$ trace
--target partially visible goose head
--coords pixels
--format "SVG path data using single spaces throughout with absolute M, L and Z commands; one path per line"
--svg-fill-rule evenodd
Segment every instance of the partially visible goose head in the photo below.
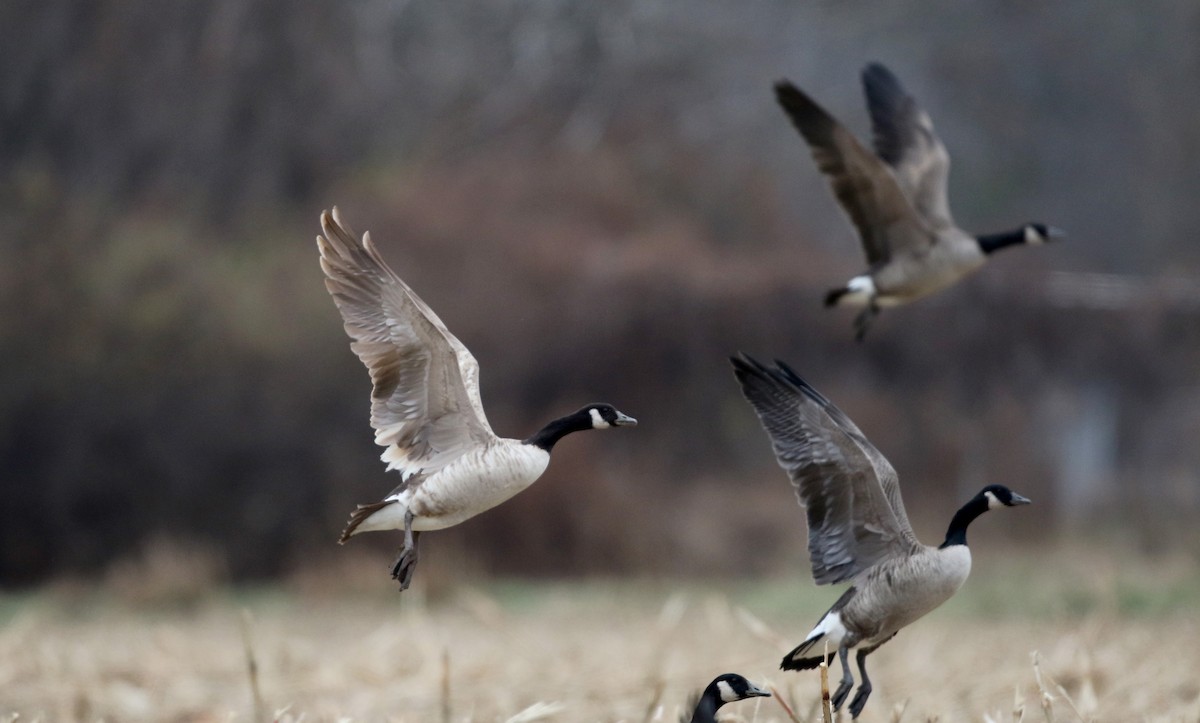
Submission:
M 1040 223 L 1028 223 L 1023 227 L 1024 243 L 1031 245 L 1040 245 L 1066 236 L 1066 232 L 1056 227 Z
M 751 683 L 745 678 L 738 674 L 727 673 L 717 677 L 708 685 L 699 698 L 690 719 L 690 723 L 708 723 L 715 720 L 715 712 L 725 704 L 755 697 L 771 697 L 771 693 Z
M 984 488 L 977 496 L 987 502 L 987 509 L 998 509 L 1002 507 L 1010 507 L 1031 504 L 1031 500 L 1017 493 L 1002 485 L 992 484 Z
M 1042 245 L 1066 236 L 1066 232 L 1056 227 L 1040 223 L 1032 222 L 1019 227 L 1013 230 L 992 234 L 979 235 L 976 239 L 980 248 L 985 254 L 991 254 L 1002 249 L 1022 245 Z
M 549 453 L 555 444 L 564 436 L 573 432 L 595 429 L 638 425 L 636 419 L 621 412 L 608 403 L 594 403 L 585 406 L 569 415 L 553 420 L 531 437 L 527 438 L 524 443 L 539 447 Z

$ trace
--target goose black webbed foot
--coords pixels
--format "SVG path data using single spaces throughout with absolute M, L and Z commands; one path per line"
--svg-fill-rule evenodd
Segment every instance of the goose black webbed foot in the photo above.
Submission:
M 392 577 L 400 582 L 400 592 L 409 588 L 418 559 L 418 544 L 419 533 L 412 530 L 414 515 L 410 510 L 405 516 L 405 539 L 404 544 L 392 569 Z
M 853 686 L 853 682 L 847 682 L 843 680 L 835 691 L 831 697 L 831 701 L 832 707 L 835 712 L 840 709 Z
M 863 709 L 872 690 L 872 686 L 865 667 L 866 657 L 881 645 L 895 635 L 893 635 L 872 647 L 859 650 L 856 655 L 857 664 L 860 675 L 861 683 L 850 705 L 851 718 L 857 719 Z
M 872 690 L 869 682 L 864 682 L 858 689 L 849 706 L 849 710 L 853 719 L 857 719 L 862 711 Z
M 398 557 L 392 569 L 392 578 L 400 582 L 400 591 L 406 590 L 410 586 L 413 574 L 415 570 L 418 558 L 417 550 L 415 546 L 411 548 L 407 547 L 401 549 Z
M 857 315 L 854 321 L 855 337 L 856 341 L 861 342 L 864 340 L 871 323 L 880 311 L 879 307 L 872 301 L 864 310 Z

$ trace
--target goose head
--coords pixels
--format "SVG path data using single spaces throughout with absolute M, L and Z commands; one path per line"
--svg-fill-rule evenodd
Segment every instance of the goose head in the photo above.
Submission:
M 1010 507 L 1031 504 L 1031 500 L 1023 496 L 1012 491 L 1003 485 L 993 484 L 987 486 L 979 493 L 979 497 L 983 498 L 987 503 L 987 509 L 998 509 L 1002 507 Z
M 726 704 L 753 697 L 771 697 L 769 692 L 752 684 L 742 676 L 737 674 L 728 673 L 719 676 L 710 683 L 696 700 L 695 707 L 690 719 L 685 715 L 681 720 L 685 723 L 715 723 L 717 711 Z
M 1024 243 L 1031 245 L 1040 245 L 1066 236 L 1065 232 L 1058 228 L 1040 223 L 1028 223 L 1023 227 L 1024 235 Z
M 721 675 L 714 679 L 706 689 L 705 695 L 711 694 L 722 703 L 730 703 L 753 697 L 771 697 L 771 693 L 751 683 L 741 675 L 729 673 Z
M 604 429 L 612 427 L 629 426 L 637 426 L 637 420 L 621 412 L 611 405 L 604 403 L 596 403 L 585 406 L 573 415 L 584 419 L 592 429 Z

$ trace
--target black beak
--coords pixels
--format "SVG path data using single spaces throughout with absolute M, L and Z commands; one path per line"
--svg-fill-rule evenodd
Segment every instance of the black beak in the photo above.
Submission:
M 771 697 L 771 693 L 752 684 L 747 688 L 746 693 L 747 697 Z

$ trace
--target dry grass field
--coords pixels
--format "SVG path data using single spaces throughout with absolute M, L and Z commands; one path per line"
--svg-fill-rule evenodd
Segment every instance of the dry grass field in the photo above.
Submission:
M 250 721 L 259 718 L 286 721 L 676 721 L 689 694 L 721 672 L 739 672 L 778 689 L 803 721 L 819 720 L 819 674 L 782 673 L 775 668 L 781 653 L 797 642 L 837 591 L 817 588 L 803 579 L 703 582 L 631 581 L 425 583 L 399 596 L 373 559 L 368 571 L 305 577 L 269 589 L 197 590 L 120 579 L 98 588 L 64 585 L 34 593 L 0 597 L 0 721 Z M 904 632 L 870 658 L 875 689 L 863 721 L 1200 721 L 1200 580 L 1194 560 L 1113 562 L 1107 555 L 1056 553 L 1056 570 L 1046 572 L 1035 557 L 977 559 L 975 574 L 957 599 Z M 767 723 L 793 720 L 774 700 L 762 699 L 726 707 L 723 720 Z M 256 686 L 248 671 L 251 658 L 257 667 Z

